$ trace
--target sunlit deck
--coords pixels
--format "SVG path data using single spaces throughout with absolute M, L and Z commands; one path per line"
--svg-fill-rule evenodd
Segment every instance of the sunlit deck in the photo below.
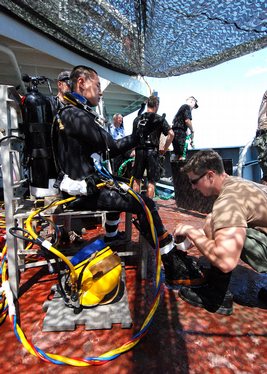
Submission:
M 1 334 L 0 347 L 1 351 L 0 364 L 2 372 L 23 373 L 91 373 L 166 373 L 170 374 L 189 373 L 267 373 L 267 327 L 266 312 L 267 304 L 259 300 L 257 296 L 259 288 L 267 285 L 267 276 L 257 274 L 241 262 L 233 276 L 231 288 L 235 295 L 234 312 L 230 317 L 210 313 L 205 310 L 191 306 L 179 298 L 177 289 L 169 288 L 163 282 L 161 300 L 147 334 L 134 348 L 102 366 L 78 367 L 57 365 L 40 360 L 26 351 L 16 338 L 8 318 L 0 328 Z M 21 275 L 21 295 L 19 299 L 21 326 L 29 341 L 46 352 L 63 355 L 67 357 L 86 358 L 99 356 L 103 353 L 122 346 L 139 330 L 150 308 L 153 298 L 155 269 L 152 252 L 149 248 L 149 255 L 147 279 L 141 280 L 139 274 L 138 258 L 134 256 L 125 258 L 126 282 L 130 311 L 133 322 L 132 328 L 122 329 L 119 323 L 108 330 L 96 330 L 86 331 L 83 324 L 70 332 L 42 332 L 42 325 L 45 314 L 42 308 L 44 302 L 50 297 L 51 286 L 56 282 L 55 275 L 48 275 L 46 267 L 29 269 Z M 191 212 L 178 212 L 175 200 L 157 200 L 159 212 L 167 228 L 172 231 L 176 220 L 188 221 L 198 227 L 202 226 L 204 215 Z M 103 234 L 103 229 L 100 224 L 86 231 L 85 240 Z M 139 249 L 138 233 L 134 227 L 132 237 L 133 249 Z M 199 256 L 198 250 L 191 248 L 191 255 Z

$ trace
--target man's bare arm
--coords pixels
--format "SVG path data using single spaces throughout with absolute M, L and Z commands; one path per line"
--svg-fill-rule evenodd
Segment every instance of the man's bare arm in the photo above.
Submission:
M 170 129 L 167 136 L 164 146 L 163 152 L 166 153 L 170 145 L 171 144 L 174 137 L 174 133 L 172 129 Z
M 190 225 L 178 224 L 174 231 L 174 237 L 181 235 L 187 236 L 194 244 L 198 249 L 211 263 L 222 271 L 226 273 L 233 270 L 237 266 L 245 240 L 246 234 L 246 228 L 240 227 L 225 228 L 216 231 L 214 239 L 211 239 L 207 237 L 202 229 L 197 229 Z
M 194 133 L 192 121 L 190 119 L 186 119 L 185 122 L 185 123 L 190 130 L 192 134 L 193 133 Z

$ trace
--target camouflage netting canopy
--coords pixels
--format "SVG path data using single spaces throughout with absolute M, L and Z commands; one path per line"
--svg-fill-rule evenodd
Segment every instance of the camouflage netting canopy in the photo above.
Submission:
M 109 68 L 130 75 L 138 75 L 156 77 L 166 77 L 184 74 L 207 68 L 228 60 L 267 47 L 267 0 L 122 0 L 48 0 L 44 1 L 30 0 L 0 0 L 0 9 L 64 45 L 70 49 L 91 60 Z

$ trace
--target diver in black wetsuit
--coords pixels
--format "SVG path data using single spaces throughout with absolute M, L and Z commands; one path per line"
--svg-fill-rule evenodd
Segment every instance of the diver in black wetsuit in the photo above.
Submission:
M 108 154 L 111 158 L 140 144 L 142 138 L 155 129 L 155 116 L 151 115 L 145 126 L 140 126 L 140 130 L 119 140 L 115 140 L 104 128 L 99 125 L 97 115 L 91 107 L 97 106 L 102 95 L 98 74 L 91 68 L 84 66 L 77 66 L 72 70 L 70 78 L 73 92 L 65 100 L 71 105 L 66 105 L 58 114 L 58 126 L 54 126 L 54 146 L 59 169 L 65 174 L 59 188 L 70 195 L 79 195 L 80 198 L 71 203 L 73 209 L 112 211 L 107 216 L 106 231 L 110 233 L 110 238 L 116 235 L 120 211 L 129 212 L 137 214 L 142 232 L 148 237 L 152 235 L 142 205 L 131 194 L 124 191 L 115 184 L 110 187 L 96 188 L 97 184 L 102 182 L 105 177 L 98 166 L 100 158 Z M 151 212 L 159 240 L 163 263 L 166 256 L 172 265 L 168 265 L 168 279 L 188 278 L 192 277 L 191 270 L 186 269 L 184 262 L 177 253 L 181 252 L 174 248 L 173 238 L 164 227 L 153 200 L 143 197 L 145 202 Z M 197 269 L 192 275 L 196 278 Z M 170 267 L 175 265 L 175 275 L 174 269 Z M 183 271 L 179 271 L 180 267 Z

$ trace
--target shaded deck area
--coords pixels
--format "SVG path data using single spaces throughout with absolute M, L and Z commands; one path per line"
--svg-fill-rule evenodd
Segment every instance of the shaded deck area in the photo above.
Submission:
M 261 287 L 267 287 L 267 275 L 259 275 L 241 262 L 232 276 L 231 287 L 235 297 L 234 312 L 230 317 L 210 313 L 205 310 L 191 306 L 179 298 L 177 289 L 170 288 L 163 283 L 160 302 L 147 335 L 131 350 L 112 361 L 102 366 L 80 367 L 62 366 L 44 362 L 28 353 L 18 341 L 15 336 L 8 318 L 0 328 L 0 349 L 2 353 L 0 357 L 1 372 L 24 373 L 62 373 L 66 374 L 81 373 L 100 373 L 141 374 L 145 373 L 188 374 L 217 373 L 221 374 L 240 373 L 267 373 L 267 301 L 258 300 L 258 292 Z M 79 358 L 97 356 L 125 344 L 138 331 L 147 315 L 153 298 L 155 267 L 154 257 L 151 249 L 147 248 L 149 252 L 147 280 L 140 280 L 139 256 L 125 257 L 126 286 L 133 326 L 129 328 L 121 328 L 120 324 L 116 324 L 109 330 L 97 330 L 85 331 L 84 325 L 80 325 L 72 332 L 43 332 L 42 327 L 44 316 L 43 303 L 52 296 L 50 292 L 52 285 L 56 283 L 55 275 L 48 274 L 46 266 L 27 270 L 21 277 L 21 296 L 19 300 L 21 327 L 29 340 L 46 352 Z M 172 232 L 176 221 L 192 222 L 197 228 L 202 226 L 205 215 L 184 210 L 178 211 L 175 200 L 157 200 L 159 211 L 166 228 Z M 88 239 L 104 234 L 100 223 L 89 228 L 83 238 Z M 138 251 L 139 243 L 137 231 L 133 227 L 132 249 Z M 190 251 L 192 255 L 199 256 L 199 252 L 194 247 Z M 126 219 L 122 214 L 122 220 Z

